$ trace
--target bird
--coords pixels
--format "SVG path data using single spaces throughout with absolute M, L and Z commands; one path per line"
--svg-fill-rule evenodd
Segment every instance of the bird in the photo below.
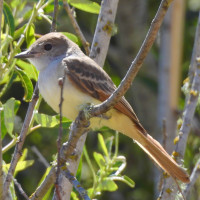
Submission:
M 107 73 L 93 60 L 82 52 L 78 45 L 73 42 L 60 32 L 52 32 L 42 36 L 38 39 L 26 50 L 16 55 L 15 58 L 26 59 L 39 70 L 38 85 L 40 93 L 49 106 L 52 107 L 55 112 L 59 113 L 60 93 L 60 87 L 58 83 L 59 79 L 65 76 L 65 79 L 63 87 L 63 102 L 62 107 L 63 116 L 71 120 L 75 120 L 83 106 L 89 104 L 98 105 L 107 99 L 117 88 Z M 110 110 L 106 112 L 107 117 L 94 117 L 90 119 L 90 129 L 98 129 L 104 126 L 122 133 L 135 141 L 155 162 L 159 166 L 173 178 L 181 181 L 187 183 L 190 181 L 189 177 L 185 170 L 180 166 L 176 162 L 166 151 L 159 142 L 154 139 L 143 127 L 132 108 L 125 98 L 124 95 Z

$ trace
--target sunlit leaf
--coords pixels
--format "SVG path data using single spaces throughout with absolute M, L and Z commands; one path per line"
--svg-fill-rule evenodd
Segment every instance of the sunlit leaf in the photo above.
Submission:
M 14 36 L 15 26 L 14 21 L 14 17 L 13 17 L 11 9 L 8 4 L 4 1 L 3 4 L 3 12 L 5 19 L 6 24 L 8 24 L 9 28 L 9 34 L 12 36 Z
M 104 140 L 103 136 L 100 134 L 98 134 L 98 139 L 104 154 L 106 155 L 104 156 L 108 156 L 108 151 L 106 146 Z
M 125 183 L 131 187 L 133 187 L 131 188 L 135 187 L 135 182 L 127 176 L 125 175 L 121 177 L 123 178 Z
M 25 25 L 21 27 L 14 32 L 14 40 L 18 39 L 20 37 L 24 30 L 26 26 L 26 23 Z
M 93 155 L 95 159 L 95 160 L 100 168 L 105 168 L 105 160 L 102 154 L 95 152 L 94 151 Z
M 33 165 L 34 161 L 35 160 L 27 160 L 25 161 L 19 161 L 16 167 L 15 172 L 16 173 L 20 171 L 22 171 L 29 167 Z M 10 165 L 11 164 L 5 164 L 7 165 L 3 165 L 4 170 L 5 169 L 9 169 Z
M 4 138 L 7 132 L 7 131 L 4 121 L 4 112 L 2 109 L 1 114 L 1 134 L 2 140 Z
M 74 7 L 78 9 L 83 10 L 83 11 L 95 14 L 99 14 L 100 9 L 100 5 L 98 3 L 88 0 L 68 0 L 69 4 L 70 4 Z
M 31 100 L 33 92 L 33 87 L 32 83 L 30 79 L 25 72 L 20 69 L 16 67 L 16 71 L 20 79 L 25 90 L 24 100 L 28 102 L 29 101 Z
M 83 161 L 81 160 L 83 160 L 82 157 L 83 156 L 81 156 L 78 167 L 76 175 L 77 180 L 80 181 L 81 180 L 82 166 Z
M 78 196 L 77 195 L 73 190 L 71 193 L 71 199 L 74 200 L 79 200 Z
M 118 187 L 115 183 L 115 182 L 109 179 L 105 178 L 99 185 L 98 187 L 101 191 L 105 190 L 103 191 L 108 191 L 112 192 L 117 190 L 118 188 Z
M 35 35 L 35 31 L 33 23 L 31 26 L 30 25 L 26 33 L 26 41 L 27 47 L 30 47 L 32 43 L 33 44 L 36 40 L 35 37 L 34 33 Z
M 28 149 L 26 147 L 23 151 L 22 155 L 19 160 L 20 161 L 24 161 L 26 158 L 28 151 Z
M 9 99 L 3 106 L 4 116 L 4 120 L 5 126 L 7 130 L 11 137 L 13 136 L 12 133 L 14 128 L 14 124 L 15 114 L 14 110 L 15 106 L 15 99 L 13 98 Z
M 79 45 L 80 47 L 81 43 L 77 36 L 71 33 L 67 32 L 60 32 L 63 34 L 68 37 L 68 38 L 74 42 L 78 45 Z
M 58 120 L 56 116 L 52 116 L 44 114 L 39 113 L 35 113 L 34 117 L 37 123 L 40 124 L 41 124 L 42 127 L 47 127 L 51 128 L 49 127 L 55 127 L 58 123 L 59 125 L 59 118 Z
M 28 63 L 22 60 L 18 59 L 17 58 L 16 65 L 18 66 L 26 73 L 29 78 L 29 79 L 33 79 L 33 80 L 37 81 L 38 77 L 38 72 L 35 67 L 31 64 Z

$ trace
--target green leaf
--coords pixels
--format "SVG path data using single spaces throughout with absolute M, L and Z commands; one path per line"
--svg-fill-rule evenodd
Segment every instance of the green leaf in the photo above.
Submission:
M 99 184 L 98 189 L 100 189 L 100 191 L 108 191 L 112 192 L 117 190 L 118 188 L 118 187 L 115 183 L 115 182 L 107 178 L 106 178 Z
M 1 114 L 1 134 L 2 140 L 4 138 L 7 132 L 7 131 L 4 121 L 4 112 L 2 109 Z
M 20 69 L 16 67 L 16 71 L 20 79 L 25 90 L 24 100 L 27 102 L 31 100 L 33 92 L 33 86 L 31 81 L 25 72 Z
M 1 83 L 2 84 L 8 84 L 6 86 L 6 90 L 7 90 L 11 87 L 12 83 L 16 80 L 17 76 L 17 75 L 14 71 L 13 73 L 11 72 L 10 74 L 6 74 L 3 79 Z
M 23 151 L 22 155 L 19 160 L 20 161 L 24 161 L 25 160 L 28 153 L 28 149 L 26 147 Z
M 10 99 L 3 105 L 4 115 L 4 120 L 5 126 L 7 130 L 11 137 L 13 137 L 12 133 L 14 128 L 14 124 L 15 114 L 14 110 L 15 104 L 15 100 L 16 99 L 12 98 Z
M 42 127 L 47 127 L 51 128 L 49 127 L 55 127 L 58 123 L 59 125 L 59 118 L 58 120 L 56 116 L 52 116 L 44 114 L 39 113 L 35 113 L 34 117 L 37 123 L 40 124 L 41 124 Z
M 106 143 L 106 147 L 108 151 L 110 156 L 111 156 L 112 151 L 112 147 L 114 138 L 112 135 L 111 137 L 107 138 L 105 142 Z
M 108 154 L 108 152 L 107 147 L 106 147 L 103 136 L 100 134 L 98 134 L 98 139 L 104 154 L 105 154 L 106 157 L 110 156 Z
M 49 4 L 44 8 L 44 12 L 48 14 L 49 13 L 53 12 L 54 10 L 54 4 Z
M 103 169 L 105 168 L 105 160 L 103 156 L 102 155 L 102 154 L 95 152 L 94 151 L 93 155 L 95 159 L 95 160 L 100 168 Z
M 25 161 L 19 161 L 17 165 L 15 170 L 15 174 L 20 171 L 22 171 L 29 167 L 33 165 L 34 161 L 35 160 L 27 160 Z M 10 162 L 9 164 L 3 165 L 3 167 L 6 171 L 7 168 L 8 170 L 10 166 Z
M 82 160 L 82 154 L 81 156 L 78 167 L 76 175 L 77 180 L 80 181 L 81 180 L 82 166 L 83 160 L 82 162 L 83 158 Z
M 26 23 L 25 25 L 21 27 L 14 32 L 14 40 L 18 39 L 21 35 L 22 33 L 23 35 L 23 32 L 26 26 Z
M 95 14 L 99 14 L 100 9 L 100 5 L 97 3 L 93 2 L 89 0 L 68 0 L 69 4 L 70 4 L 74 7 L 78 9 L 83 10 L 83 11 Z
M 73 190 L 71 193 L 71 199 L 74 200 L 79 200 L 78 196 L 77 195 Z
M 131 187 L 133 187 L 131 188 L 135 187 L 135 183 L 132 179 L 125 175 L 121 177 L 123 178 L 125 183 Z
M 35 67 L 31 64 L 28 63 L 22 60 L 18 59 L 17 58 L 16 65 L 18 66 L 26 73 L 29 78 L 29 79 L 33 79 L 33 80 L 37 81 L 38 77 L 38 72 Z
M 75 35 L 71 33 L 67 32 L 60 32 L 67 37 L 78 45 L 79 45 L 80 47 L 81 43 L 78 37 Z
M 14 36 L 15 26 L 14 21 L 14 17 L 13 17 L 11 9 L 8 4 L 4 1 L 3 4 L 3 12 L 5 19 L 6 24 L 8 24 L 9 28 L 9 33 L 12 37 Z
M 30 26 L 29 27 L 26 33 L 26 39 L 27 47 L 30 47 L 32 43 L 33 44 L 36 40 L 35 37 L 34 33 L 35 35 L 35 29 L 33 24 Z

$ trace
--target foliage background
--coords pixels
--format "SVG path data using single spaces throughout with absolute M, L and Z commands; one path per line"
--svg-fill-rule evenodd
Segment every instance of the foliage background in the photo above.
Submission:
M 142 42 L 156 11 L 160 1 L 150 0 L 124 0 L 119 2 L 115 28 L 118 32 L 113 35 L 106 62 L 104 68 L 112 78 L 114 82 L 118 85 L 125 74 L 130 64 L 137 52 Z M 161 131 L 157 129 L 157 109 L 158 79 L 159 35 L 157 41 L 147 58 L 145 63 L 135 80 L 131 88 L 126 95 L 126 97 L 136 112 L 141 122 L 147 130 L 153 137 L 158 138 Z M 127 166 L 124 173 L 130 177 L 137 183 L 134 189 L 119 181 L 118 185 L 119 189 L 114 192 L 105 192 L 97 199 L 134 199 L 138 200 L 154 198 L 154 184 L 153 171 L 154 165 L 148 157 L 127 137 L 119 135 L 119 154 L 127 157 Z M 16 177 L 26 192 L 30 195 L 36 187 L 46 168 L 44 165 L 32 151 L 32 147 L 36 146 L 49 163 L 52 162 L 57 150 L 56 143 L 58 128 L 39 128 L 29 135 L 26 140 L 24 147 L 28 149 L 27 159 L 35 161 L 33 165 L 25 170 L 19 173 Z M 181 76 L 180 87 L 184 79 L 187 78 L 188 68 L 190 61 L 198 13 L 200 6 L 199 2 L 194 0 L 187 0 L 186 5 L 184 24 L 184 30 L 183 34 L 184 42 L 183 54 L 181 70 Z M 23 101 L 24 91 L 21 82 L 15 81 L 2 97 L 0 102 L 5 103 L 9 98 L 13 97 L 21 102 L 18 114 L 17 122 L 14 130 L 18 134 L 27 110 L 28 103 Z M 199 156 L 200 137 L 198 118 L 199 120 L 199 108 L 195 118 L 195 123 L 187 145 L 191 148 L 187 148 L 185 165 L 191 170 Z M 95 28 L 98 15 L 75 9 L 77 20 L 87 40 L 91 43 Z M 15 20 L 16 30 L 24 25 L 28 19 L 34 4 L 38 1 L 34 0 L 23 0 L 20 2 L 25 4 L 23 10 L 18 11 Z M 60 5 L 58 19 L 58 31 L 74 33 L 74 31 L 67 15 Z M 94 151 L 101 152 L 96 133 L 90 133 L 85 144 L 92 160 Z M 51 25 L 44 18 L 40 17 L 34 23 L 35 33 L 40 34 L 49 33 Z M 82 178 L 81 182 L 86 189 L 92 185 L 92 177 L 89 169 L 84 157 L 83 158 Z M 42 100 L 39 112 L 45 113 L 51 115 L 55 114 L 53 110 Z M 13 148 L 3 155 L 4 160 L 9 164 L 12 154 Z M 179 102 L 179 114 L 181 114 L 184 104 L 184 100 L 185 96 L 181 93 Z M 45 14 L 52 15 L 53 2 L 45 11 Z M 104 138 L 114 135 L 112 131 L 103 131 Z M 198 199 L 199 193 L 194 189 L 191 199 Z M 16 8 L 12 7 L 14 0 L 9 0 L 6 2 L 11 8 L 14 13 Z M 11 138 L 7 135 L 3 141 L 3 145 L 7 144 Z M 26 41 L 22 46 L 22 50 L 27 48 Z M 195 188 L 199 188 L 200 183 L 196 183 Z M 19 200 L 24 198 L 18 194 Z M 24 13 L 26 13 L 26 18 L 24 18 Z M 66 138 L 68 130 L 64 136 Z M 100 4 L 99 0 L 95 1 Z M 3 83 L 0 87 L 3 88 Z

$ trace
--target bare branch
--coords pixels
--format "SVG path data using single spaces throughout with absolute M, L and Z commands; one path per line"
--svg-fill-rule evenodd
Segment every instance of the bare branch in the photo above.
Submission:
M 31 120 L 33 116 L 33 111 L 38 99 L 38 94 L 39 92 L 37 84 L 36 84 L 34 92 L 32 99 L 32 100 L 29 104 L 29 106 L 27 112 L 22 129 L 21 131 L 19 140 L 15 148 L 14 154 L 12 158 L 9 170 L 4 184 L 4 195 L 6 196 L 7 193 L 11 182 L 12 180 L 13 175 L 18 161 L 21 156 L 22 149 L 26 136 L 27 133 L 29 129 L 29 125 Z
M 73 176 L 68 170 L 64 170 L 63 172 L 62 170 L 62 173 L 70 182 L 74 187 L 76 190 L 80 195 L 82 199 L 86 200 L 90 200 L 89 196 L 87 195 L 87 191 L 82 187 L 81 186 L 81 185 L 77 179 L 75 179 L 77 178 Z
M 55 185 L 57 198 L 60 199 L 61 199 L 60 195 L 59 186 L 59 179 L 61 163 L 61 158 L 60 153 L 62 142 L 63 129 L 62 124 L 62 116 L 63 118 L 62 111 L 62 105 L 64 100 L 63 97 L 63 88 L 65 81 L 66 74 L 65 73 L 62 79 L 61 77 L 58 81 L 58 85 L 59 85 L 61 90 L 60 94 L 60 98 L 59 111 L 60 117 L 59 132 L 57 140 L 57 153 L 58 151 L 57 159 L 57 163 L 56 180 Z
M 53 18 L 50 32 L 56 32 L 57 28 L 57 24 L 56 26 L 57 21 L 58 9 L 58 0 L 54 0 L 54 7 Z
M 41 184 L 32 195 L 31 194 L 30 200 L 42 200 L 43 197 L 51 186 L 53 183 L 54 185 L 54 183 L 56 179 L 56 171 L 55 167 L 52 167 L 52 168 L 49 173 Z
M 21 186 L 20 182 L 19 184 L 18 181 L 16 179 L 12 179 L 14 180 L 14 183 L 18 189 L 21 195 L 27 200 L 29 200 L 29 198 L 27 194 L 25 192 Z
M 73 27 L 81 41 L 81 43 L 82 43 L 87 55 L 89 55 L 90 51 L 89 47 L 89 43 L 86 40 L 76 20 L 72 12 L 68 3 L 66 2 L 68 1 L 63 0 L 63 4 L 64 8 L 68 14 L 69 17 L 71 21 Z
M 199 158 L 194 168 L 190 177 L 190 183 L 188 184 L 187 185 L 183 192 L 185 197 L 187 197 L 190 191 L 194 185 L 197 179 L 199 178 L 200 174 L 200 158 Z
M 98 22 L 97 26 L 95 30 L 94 38 L 92 44 L 90 55 L 90 56 L 95 62 L 99 64 L 99 66 L 103 67 L 106 57 L 110 41 L 113 31 L 115 18 L 119 1 L 117 0 L 115 0 L 115 2 L 107 0 L 108 1 L 104 0 L 105 1 L 102 1 L 100 13 L 98 17 Z
M 175 150 L 173 154 L 178 162 L 181 163 L 181 159 L 183 158 L 185 151 L 187 140 L 191 127 L 191 125 L 194 114 L 196 107 L 200 89 L 200 58 L 200 52 L 198 51 L 194 54 L 197 56 L 195 60 L 193 58 L 191 64 L 192 68 L 195 68 L 195 72 L 193 80 L 192 87 L 189 94 L 189 97 L 186 97 L 186 104 L 184 109 L 183 120 L 181 128 L 180 127 L 178 138 L 176 142 Z M 177 192 L 176 188 L 174 188 L 174 181 L 170 178 L 168 178 L 165 183 L 162 193 L 162 198 L 160 199 L 166 199 L 171 200 L 169 199 L 174 199 L 177 193 Z M 195 46 L 195 50 L 196 50 L 200 49 L 200 12 L 196 31 Z M 169 193 L 165 192 L 169 190 L 173 192 Z

